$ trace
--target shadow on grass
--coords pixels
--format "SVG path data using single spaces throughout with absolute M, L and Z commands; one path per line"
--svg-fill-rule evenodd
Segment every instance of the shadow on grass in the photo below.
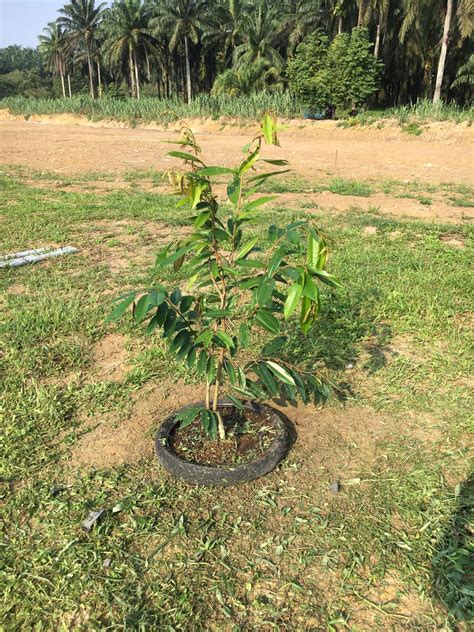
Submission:
M 351 368 L 363 358 L 362 368 L 371 375 L 386 366 L 391 351 L 387 345 L 392 336 L 391 327 L 385 323 L 378 322 L 376 317 L 367 306 L 375 304 L 377 299 L 377 290 L 368 289 L 355 294 L 335 293 L 323 300 L 322 313 L 313 328 L 306 334 L 301 333 L 298 323 L 291 323 L 287 330 L 288 342 L 284 349 L 287 360 L 299 365 L 310 371 L 317 369 L 318 365 L 330 370 L 337 381 L 337 374 Z M 339 396 L 343 399 L 353 395 L 349 382 L 343 377 L 338 386 Z
M 432 560 L 432 570 L 434 591 L 446 608 L 453 623 L 468 623 L 474 621 L 474 477 L 474 473 L 460 486 L 456 509 L 451 518 L 449 527 L 443 534 L 438 542 L 437 551 Z

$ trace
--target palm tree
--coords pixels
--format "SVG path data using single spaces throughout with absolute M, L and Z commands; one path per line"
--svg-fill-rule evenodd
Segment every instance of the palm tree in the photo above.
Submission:
M 186 74 L 187 102 L 191 104 L 192 96 L 191 71 L 190 62 L 189 41 L 196 45 L 199 41 L 200 29 L 205 20 L 206 10 L 206 3 L 202 0 L 163 0 L 162 4 L 158 6 L 157 17 L 151 25 L 155 27 L 158 33 L 170 33 L 169 46 L 170 50 L 174 52 L 177 48 L 180 42 L 184 42 Z
M 203 42 L 205 50 L 213 48 L 218 51 L 218 57 L 221 63 L 224 67 L 228 67 L 231 63 L 233 53 L 237 45 L 242 42 L 243 25 L 248 8 L 248 5 L 240 0 L 225 0 L 216 5 L 208 6 L 204 31 Z
M 90 96 L 95 99 L 93 59 L 96 41 L 97 30 L 102 16 L 105 3 L 101 3 L 96 6 L 95 0 L 70 0 L 70 3 L 58 10 L 62 15 L 58 19 L 58 23 L 65 28 L 73 42 L 78 46 L 82 45 L 86 53 L 88 68 Z
M 446 0 L 446 8 L 441 48 L 438 64 L 435 88 L 433 99 L 433 103 L 439 102 L 441 98 L 441 91 L 443 82 L 446 60 L 448 49 L 448 43 L 451 26 L 454 4 L 454 0 Z M 474 22 L 474 0 L 458 0 L 457 5 L 457 16 L 460 34 L 462 39 L 471 35 L 473 30 Z
M 153 35 L 150 26 L 150 21 L 153 15 L 150 5 L 142 0 L 116 0 L 112 6 L 107 12 L 104 21 L 104 30 L 106 39 L 104 47 L 104 51 L 112 63 L 128 68 L 129 85 L 132 97 L 140 98 L 139 63 L 141 57 L 147 62 L 148 79 L 150 79 L 149 56 L 159 51 L 159 43 Z
M 378 59 L 382 38 L 382 31 L 386 29 L 390 10 L 390 4 L 391 0 L 359 0 L 359 17 L 363 25 L 367 25 L 374 16 L 376 27 L 374 50 L 374 57 Z
M 281 17 L 277 7 L 262 0 L 255 12 L 247 15 L 243 26 L 244 42 L 235 48 L 234 55 L 234 65 L 237 70 L 243 67 L 262 61 L 266 62 L 269 68 L 279 71 L 283 70 L 285 62 L 277 47 L 281 42 L 281 36 L 284 31 L 285 24 L 281 22 Z
M 51 22 L 42 30 L 45 34 L 39 36 L 39 49 L 47 69 L 55 75 L 59 75 L 61 79 L 63 97 L 66 98 L 65 79 L 65 72 L 67 52 L 67 40 L 61 27 L 57 22 Z

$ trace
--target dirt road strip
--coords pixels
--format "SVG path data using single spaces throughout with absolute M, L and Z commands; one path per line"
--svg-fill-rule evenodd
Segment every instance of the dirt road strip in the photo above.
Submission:
M 438 141 L 410 137 L 402 133 L 395 134 L 371 129 L 346 130 L 332 127 L 316 127 L 305 129 L 290 129 L 281 133 L 281 148 L 269 148 L 268 154 L 281 155 L 290 160 L 292 168 L 296 173 L 306 177 L 312 177 L 322 173 L 357 179 L 376 178 L 419 181 L 433 183 L 450 182 L 470 184 L 474 182 L 474 144 L 470 128 L 466 128 L 453 140 L 452 136 Z M 168 147 L 160 142 L 175 137 L 175 132 L 149 129 L 115 129 L 106 127 L 24 121 L 0 121 L 0 164 L 18 164 L 65 174 L 95 171 L 119 172 L 154 167 L 161 171 L 172 164 L 166 154 Z M 204 150 L 206 158 L 211 164 L 221 163 L 230 164 L 238 158 L 242 146 L 248 141 L 251 131 L 238 129 L 231 131 L 200 132 L 196 135 Z

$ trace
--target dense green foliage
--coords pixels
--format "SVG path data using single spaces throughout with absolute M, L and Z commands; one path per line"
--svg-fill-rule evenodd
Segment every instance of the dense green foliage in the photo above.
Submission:
M 415 102 L 421 98 L 431 99 L 434 93 L 446 12 L 446 0 L 249 0 L 186 0 L 159 2 L 155 0 L 115 0 L 109 8 L 95 0 L 71 0 L 59 12 L 60 37 L 50 38 L 55 26 L 45 25 L 49 45 L 43 56 L 45 64 L 59 79 L 48 87 L 51 95 L 68 94 L 70 82 L 72 94 L 89 92 L 91 96 L 102 96 L 112 84 L 114 94 L 127 94 L 137 99 L 141 96 L 178 97 L 189 101 L 201 93 L 240 95 L 262 90 L 283 91 L 288 88 L 288 65 L 298 47 L 320 29 L 330 45 L 339 34 L 339 42 L 332 47 L 333 65 L 329 68 L 331 77 L 313 79 L 313 91 L 317 84 L 323 94 L 327 84 L 339 76 L 339 63 L 350 60 L 347 48 L 355 46 L 357 54 L 352 57 L 352 68 L 346 68 L 343 90 L 345 106 L 363 102 L 375 89 L 369 55 L 380 62 L 379 89 L 375 98 L 380 105 L 389 106 Z M 472 87 L 466 79 L 472 48 L 473 17 L 471 0 L 454 0 L 454 14 L 446 30 L 447 38 L 444 48 L 446 61 L 441 64 L 441 92 L 444 100 L 465 104 L 472 99 Z M 7 77 L 0 80 L 5 86 L 3 94 L 37 95 L 37 86 L 32 83 L 31 88 Z M 26 52 L 18 47 L 9 47 L 8 52 L 0 51 L 0 58 L 10 55 L 13 64 L 8 71 L 0 62 L 0 75 L 21 69 Z M 365 47 L 350 35 L 353 29 L 361 26 L 367 27 L 370 45 Z M 62 90 L 61 75 L 68 75 L 67 89 Z M 355 94 L 348 95 L 348 84 L 355 87 Z M 58 61 L 51 66 L 52 56 Z
M 184 161 L 184 170 L 172 171 L 172 181 L 185 196 L 178 205 L 188 204 L 193 214 L 189 221 L 190 234 L 173 246 L 169 245 L 157 255 L 156 264 L 158 270 L 170 266 L 189 280 L 184 294 L 179 287 L 171 290 L 160 284 L 146 290 L 130 291 L 120 297 L 110 316 L 115 322 L 132 306 L 136 322 L 148 321 L 147 332 L 162 331 L 173 355 L 206 379 L 205 407 L 188 409 L 183 414 L 182 423 L 189 425 L 200 414 L 202 423 L 211 437 L 225 438 L 225 429 L 218 408 L 220 390 L 226 375 L 232 390 L 228 396 L 238 409 L 243 409 L 243 399 L 254 400 L 278 397 L 291 403 L 301 398 L 306 404 L 313 394 L 324 395 L 327 389 L 313 372 L 303 371 L 277 355 L 285 343 L 280 322 L 298 312 L 301 331 L 307 334 L 314 324 L 321 309 L 319 283 L 338 288 L 338 282 L 326 270 L 328 251 L 326 240 L 311 220 L 294 221 L 282 228 L 272 224 L 268 229 L 269 247 L 263 251 L 256 237 L 249 238 L 248 233 L 259 209 L 276 197 L 265 195 L 255 197 L 255 190 L 274 176 L 289 171 L 284 169 L 255 173 L 254 168 L 261 162 L 282 168 L 288 164 L 286 160 L 261 157 L 262 144 L 278 145 L 276 120 L 265 114 L 260 133 L 244 148 L 241 162 L 233 169 L 216 165 L 208 167 L 202 160 L 200 147 L 188 129 L 176 143 L 180 149 L 168 154 Z M 236 359 L 237 354 L 248 347 L 253 330 L 259 328 L 277 337 L 265 344 L 260 354 L 243 364 Z M 232 213 L 226 213 L 213 190 L 214 179 L 221 176 L 228 177 L 227 194 Z
M 295 56 L 288 61 L 288 73 L 291 89 L 308 107 L 323 109 L 329 104 L 339 107 L 355 109 L 356 106 L 364 105 L 378 87 L 378 77 L 381 65 L 374 57 L 366 28 L 356 27 L 351 34 L 341 32 L 329 45 L 329 39 L 321 31 L 307 37 L 299 46 Z

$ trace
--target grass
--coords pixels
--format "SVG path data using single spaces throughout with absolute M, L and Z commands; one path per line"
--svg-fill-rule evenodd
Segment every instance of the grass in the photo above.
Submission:
M 331 267 L 347 288 L 323 306 L 323 317 L 306 339 L 290 320 L 287 356 L 310 367 L 319 361 L 336 388 L 327 410 L 341 422 L 332 428 L 322 410 L 305 447 L 300 439 L 278 471 L 254 483 L 224 491 L 189 487 L 165 477 L 152 456 L 127 464 L 75 472 L 69 456 L 87 432 L 83 417 L 105 426 L 109 415 L 129 417 L 132 398 L 154 384 L 158 389 L 186 377 L 181 366 L 173 363 L 160 339 L 152 341 L 125 320 L 116 331 L 128 341 L 132 365 L 119 382 L 102 378 L 92 371 L 94 346 L 108 331 L 104 321 L 112 297 L 123 289 L 153 283 L 153 254 L 160 245 L 162 227 L 176 233 L 187 215 L 170 196 L 142 190 L 139 174 L 128 174 L 135 189 L 100 194 L 40 188 L 11 171 L 0 176 L 3 252 L 51 243 L 79 245 L 80 255 L 0 273 L 1 311 L 3 460 L 4 555 L 1 616 L 5 629 L 315 630 L 430 630 L 437 627 L 467 629 L 471 618 L 469 536 L 473 492 L 466 436 L 472 429 L 471 408 L 473 282 L 468 272 L 472 259 L 472 229 L 465 225 L 451 226 L 397 220 L 355 211 L 344 215 L 319 214 L 316 219 L 332 239 Z M 305 215 L 302 210 L 263 208 L 253 228 L 264 248 L 268 223 L 289 221 Z M 89 534 L 80 527 L 90 510 L 108 508 L 105 518 Z M 453 231 L 463 237 L 465 248 L 454 248 L 439 238 Z M 341 492 L 333 495 L 327 488 L 335 478 L 342 482 Z M 370 424 L 373 417 L 380 419 L 380 438 Z M 363 236 L 366 225 L 378 228 L 370 238 Z M 304 417 L 296 431 L 304 432 Z
M 354 117 L 341 121 L 341 126 L 368 125 L 379 125 L 383 123 L 383 120 L 395 120 L 402 128 L 406 133 L 418 136 L 422 133 L 421 125 L 431 122 L 438 122 L 451 121 L 455 123 L 460 123 L 467 122 L 470 126 L 473 122 L 474 114 L 474 107 L 461 107 L 454 104 L 448 104 L 442 103 L 434 104 L 428 100 L 422 100 L 411 106 L 408 105 L 376 110 L 364 110 Z
M 98 100 L 93 100 L 86 95 L 75 96 L 71 99 L 51 98 L 40 99 L 20 97 L 8 97 L 0 100 L 0 109 L 7 108 L 13 114 L 23 115 L 28 118 L 34 115 L 44 115 L 69 114 L 86 117 L 94 121 L 110 119 L 129 123 L 132 128 L 141 123 L 155 122 L 165 124 L 182 119 L 193 118 L 232 119 L 251 120 L 260 119 L 264 113 L 269 111 L 282 118 L 302 118 L 304 108 L 289 92 L 279 93 L 260 92 L 247 96 L 236 97 L 232 96 L 203 94 L 196 96 L 190 106 L 178 98 L 162 99 L 154 97 L 144 97 L 139 101 L 128 98 L 121 99 L 105 98 Z M 363 111 L 351 119 L 344 111 L 340 112 L 340 125 L 345 127 L 357 125 L 380 125 L 383 119 L 396 120 L 405 132 L 416 136 L 422 133 L 421 125 L 429 122 L 450 121 L 457 123 L 465 122 L 472 124 L 474 116 L 474 108 L 463 108 L 456 105 L 442 103 L 434 105 L 429 101 L 421 101 L 412 106 L 401 106 L 387 109 Z

